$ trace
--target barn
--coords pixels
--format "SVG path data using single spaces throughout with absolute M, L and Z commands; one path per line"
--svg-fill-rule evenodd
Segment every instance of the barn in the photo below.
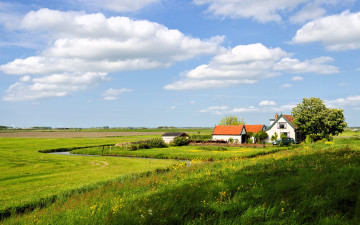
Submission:
M 175 141 L 173 140 L 177 137 L 184 137 L 188 138 L 190 136 L 183 132 L 167 132 L 162 135 L 162 139 L 163 139 L 165 143 L 169 144 L 170 142 Z

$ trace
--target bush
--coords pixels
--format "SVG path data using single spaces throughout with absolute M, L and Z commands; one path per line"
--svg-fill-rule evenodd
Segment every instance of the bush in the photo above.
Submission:
M 262 130 L 258 132 L 253 136 L 255 137 L 257 142 L 260 143 L 262 139 L 264 139 L 268 137 L 268 134 L 264 131 Z
M 235 142 L 234 141 L 234 139 L 233 138 L 229 138 L 228 142 L 231 143 Z
M 305 143 L 308 144 L 309 144 L 313 143 L 313 139 L 309 136 L 311 135 L 307 135 L 305 139 Z
M 254 133 L 252 132 L 247 132 L 246 135 L 249 140 L 251 137 L 253 137 Z
M 133 144 L 129 146 L 129 150 L 132 151 L 134 151 L 138 149 L 137 145 Z
M 146 142 L 142 142 L 138 144 L 138 148 L 141 149 L 150 149 L 151 147 L 149 143 Z
M 150 147 L 153 148 L 162 148 L 167 147 L 167 146 L 163 140 L 162 138 L 154 138 L 150 140 L 149 143 Z
M 274 135 L 271 136 L 271 141 L 276 141 L 278 139 L 278 135 L 276 131 L 274 134 Z
M 172 143 L 172 145 L 177 146 L 181 146 L 188 145 L 189 141 L 186 137 L 176 137 Z
M 311 134 L 309 135 L 311 139 L 315 142 L 322 139 L 322 136 L 318 134 Z
M 281 141 L 282 139 L 286 139 L 288 137 L 286 133 L 281 133 L 280 137 Z
M 189 139 L 192 140 L 207 141 L 212 139 L 212 135 L 204 135 L 197 134 L 193 135 L 190 135 Z

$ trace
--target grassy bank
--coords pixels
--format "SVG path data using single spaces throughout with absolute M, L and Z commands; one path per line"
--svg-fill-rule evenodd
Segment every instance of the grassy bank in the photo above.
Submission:
M 267 155 L 247 159 L 235 160 L 224 160 L 211 163 L 199 162 L 190 167 L 179 165 L 164 173 L 152 173 L 147 176 L 125 179 L 121 182 L 112 182 L 100 188 L 83 193 L 79 193 L 43 209 L 38 210 L 25 215 L 8 219 L 4 224 L 360 224 L 360 153 L 358 148 L 359 140 L 354 139 L 338 142 L 324 142 L 308 145 L 302 145 L 297 149 L 282 151 Z
M 113 144 L 124 141 L 124 142 L 133 141 L 134 137 L 120 139 L 119 138 L 113 139 L 109 138 L 95 139 L 42 139 L 0 138 L 0 170 L 5 172 L 0 173 L 0 214 L 5 215 L 12 211 L 22 211 L 29 208 L 35 208 L 40 205 L 48 204 L 56 198 L 63 196 L 68 196 L 77 191 L 82 191 L 92 189 L 108 181 L 115 180 L 121 177 L 166 168 L 179 162 L 168 160 L 162 160 L 128 159 L 105 157 L 89 157 L 57 155 L 41 153 L 39 151 L 62 148 L 64 149 L 84 146 L 96 146 L 100 144 Z

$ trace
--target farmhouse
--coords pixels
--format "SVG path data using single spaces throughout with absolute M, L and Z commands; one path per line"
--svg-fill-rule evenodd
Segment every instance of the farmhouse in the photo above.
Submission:
M 297 143 L 302 140 L 301 139 L 301 135 L 299 131 L 298 132 L 297 127 L 293 122 L 294 119 L 292 115 L 284 115 L 280 114 L 280 117 L 276 112 L 275 117 L 275 119 L 270 119 L 270 125 L 271 126 L 267 127 L 266 131 L 268 134 L 268 138 L 265 139 L 266 142 L 271 142 L 271 136 L 275 135 L 275 133 L 277 133 L 277 137 L 280 138 L 280 135 L 284 133 L 285 134 L 288 136 L 286 137 L 293 138 L 296 144 Z
M 170 142 L 175 141 L 173 140 L 177 137 L 184 137 L 188 138 L 190 136 L 185 133 L 181 132 L 167 132 L 169 133 L 165 133 L 162 135 L 162 139 L 163 139 L 165 143 L 169 144 Z
M 231 138 L 235 141 L 236 140 L 238 140 L 239 143 L 245 143 L 246 139 L 246 130 L 244 125 L 216 125 L 214 129 L 212 135 L 212 140 L 218 140 L 229 141 L 230 137 Z

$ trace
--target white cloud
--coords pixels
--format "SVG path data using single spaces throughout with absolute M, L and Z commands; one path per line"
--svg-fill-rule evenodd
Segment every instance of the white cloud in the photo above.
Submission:
M 302 81 L 305 79 L 303 77 L 299 76 L 295 76 L 290 80 L 295 81 Z
M 209 107 L 205 109 L 198 111 L 201 113 L 209 113 L 219 115 L 226 114 L 229 108 L 228 106 L 213 106 Z
M 259 111 L 259 109 L 253 106 L 249 106 L 251 107 L 240 107 L 232 109 L 229 113 L 242 113 L 251 112 L 255 112 Z
M 320 58 L 315 58 L 310 60 L 306 60 L 302 62 L 297 59 L 288 58 L 284 58 L 274 66 L 274 69 L 280 71 L 286 71 L 290 73 L 308 73 L 329 74 L 337 73 L 339 72 L 337 67 L 327 64 L 334 61 L 334 59 L 330 57 L 318 57 Z
M 7 2 L 0 2 L 0 24 L 2 24 L 6 27 L 8 28 L 13 26 L 19 22 L 20 18 L 20 17 L 17 12 L 17 8 L 18 9 L 22 7 L 17 3 Z
M 5 95 L 3 97 L 3 101 L 20 101 L 37 100 L 52 97 L 62 97 L 67 96 L 75 92 L 87 90 L 96 86 L 98 83 L 106 81 L 107 73 L 92 73 L 88 73 L 66 74 L 55 74 L 48 76 L 33 78 L 29 76 L 25 76 L 19 79 L 19 81 L 12 85 L 5 91 Z
M 260 22 L 269 22 L 271 21 L 282 22 L 281 13 L 287 11 L 291 11 L 295 8 L 300 4 L 307 2 L 307 0 L 271 0 L 273 1 L 265 0 L 258 0 L 256 1 L 246 0 L 228 1 L 218 0 L 193 0 L 195 4 L 200 5 L 209 5 L 208 12 L 212 13 L 216 16 L 226 17 L 233 18 L 251 18 Z
M 292 84 L 284 84 L 279 87 L 283 89 L 285 88 L 289 88 L 292 87 Z
M 261 101 L 259 104 L 259 106 L 275 106 L 276 104 L 276 102 L 267 100 L 263 100 L 265 101 Z
M 197 103 L 196 102 L 192 100 L 188 103 L 193 104 Z
M 121 97 L 122 94 L 128 92 L 132 92 L 133 90 L 125 88 L 117 89 L 109 88 L 111 89 L 106 90 L 102 95 L 104 100 L 112 101 L 117 100 Z
M 360 95 L 355 95 L 353 96 L 349 96 L 344 98 L 340 98 L 333 100 L 326 100 L 324 101 L 327 106 L 330 107 L 336 107 L 353 106 L 360 106 Z
M 190 71 L 182 73 L 182 80 L 166 85 L 164 88 L 168 90 L 184 90 L 188 89 L 193 90 L 211 88 L 221 88 L 236 85 L 257 83 L 260 80 L 270 78 L 276 76 L 281 75 L 281 72 L 298 73 L 316 73 L 325 74 L 338 72 L 337 67 L 327 64 L 334 60 L 329 57 L 322 57 L 302 62 L 296 59 L 287 58 L 291 55 L 279 48 L 269 48 L 259 43 L 255 44 L 237 46 L 232 49 L 224 49 L 207 64 L 201 65 Z
M 137 11 L 153 3 L 156 3 L 162 1 L 160 0 L 77 0 L 79 1 L 79 3 L 87 5 L 90 7 L 97 8 L 105 9 L 110 11 L 121 12 Z
M 294 15 L 290 18 L 290 22 L 294 23 L 301 24 L 305 22 L 319 18 L 326 14 L 326 10 L 318 5 L 314 2 L 307 4 L 300 10 Z
M 241 113 L 262 112 L 285 112 L 290 113 L 291 111 L 296 105 L 289 104 L 280 106 L 279 107 L 275 107 L 276 103 L 271 101 L 263 101 L 270 103 L 268 104 L 259 105 L 260 107 L 249 106 L 247 107 L 238 107 L 230 108 L 227 106 L 214 106 L 203 109 L 198 112 L 202 113 L 208 113 L 216 115 L 220 115 L 233 114 Z
M 339 83 L 338 86 L 343 87 L 349 85 L 345 82 L 341 82 L 343 83 Z
M 82 12 L 65 12 L 47 9 L 41 9 L 27 13 L 17 27 L 28 32 L 43 34 L 44 32 L 50 34 L 52 44 L 37 55 L 22 59 L 16 59 L 0 67 L 0 71 L 10 74 L 48 76 L 52 74 L 63 75 L 67 77 L 72 74 L 74 80 L 78 74 L 91 73 L 105 73 L 130 70 L 143 70 L 168 67 L 174 63 L 202 55 L 213 54 L 219 51 L 219 45 L 224 37 L 213 37 L 207 40 L 202 40 L 185 35 L 179 31 L 170 29 L 160 24 L 144 20 L 135 20 L 125 17 L 114 17 L 106 18 L 102 13 L 92 14 L 86 14 Z
M 125 17 L 115 17 L 107 18 L 102 14 L 85 14 L 81 12 L 63 12 L 55 10 L 43 9 L 29 13 L 24 17 L 21 27 L 29 31 L 41 31 L 50 32 L 56 37 L 53 45 L 46 49 L 38 56 L 34 56 L 23 59 L 18 59 L 1 66 L 0 70 L 10 74 L 42 74 L 66 72 L 84 72 L 92 71 L 109 72 L 125 70 L 137 70 L 167 67 L 176 62 L 189 59 L 201 55 L 217 53 L 219 44 L 224 39 L 221 37 L 214 37 L 208 40 L 202 40 L 185 35 L 177 30 L 171 30 L 162 25 L 144 20 L 135 20 Z
M 295 36 L 292 40 L 293 43 L 302 43 L 321 42 L 328 50 L 341 51 L 341 50 L 358 49 L 360 48 L 360 12 L 356 13 L 352 13 L 348 11 L 346 11 L 340 14 L 329 16 L 323 18 L 317 19 L 306 24 L 301 28 L 297 32 Z
M 204 113 L 209 113 L 217 115 L 231 114 L 242 113 L 251 112 L 255 112 L 259 111 L 259 109 L 253 106 L 247 107 L 238 107 L 231 109 L 230 110 L 228 106 L 214 106 L 204 109 L 199 111 L 199 112 Z
M 218 88 L 222 88 L 236 85 L 245 84 L 252 84 L 257 82 L 258 81 L 244 80 L 200 80 L 188 79 L 188 80 L 173 82 L 175 83 L 169 84 L 164 86 L 164 89 L 169 90 L 197 90 L 201 89 Z

